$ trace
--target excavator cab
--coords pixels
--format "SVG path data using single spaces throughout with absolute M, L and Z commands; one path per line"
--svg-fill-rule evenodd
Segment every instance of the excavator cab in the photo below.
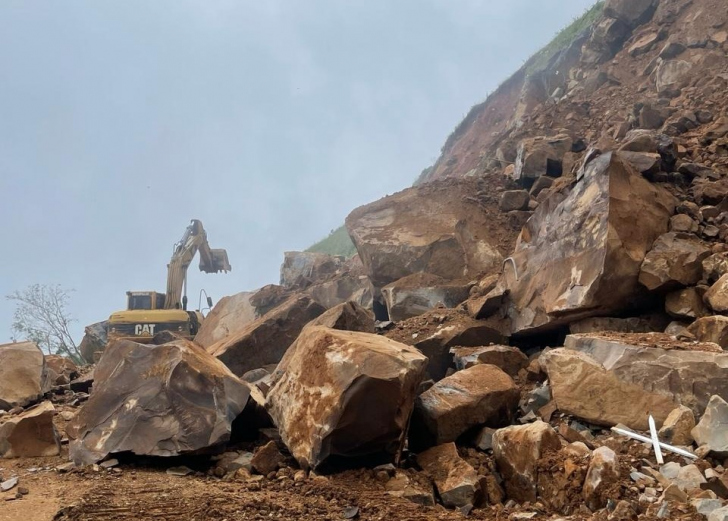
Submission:
M 145 310 L 164 309 L 164 305 L 165 295 L 157 292 L 148 292 L 130 291 L 126 293 L 128 302 L 127 309 L 130 310 Z

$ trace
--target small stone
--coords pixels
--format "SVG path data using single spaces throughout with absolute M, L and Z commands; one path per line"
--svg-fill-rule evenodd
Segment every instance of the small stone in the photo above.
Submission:
M 252 468 L 262 475 L 266 475 L 272 472 L 275 472 L 284 461 L 284 458 L 278 449 L 276 444 L 274 441 L 270 441 L 256 452 L 251 461 Z
M 359 508 L 355 506 L 352 506 L 345 508 L 343 512 L 343 518 L 346 519 L 353 519 L 358 517 L 359 515 Z
M 0 483 L 0 491 L 5 492 L 6 492 L 12 489 L 17 485 L 19 481 L 19 477 L 13 477 L 9 479 Z
M 28 495 L 30 492 L 28 488 L 20 486 L 17 491 L 18 493 L 19 494 L 23 496 Z
M 166 470 L 166 473 L 169 475 L 181 477 L 186 476 L 193 473 L 193 470 L 185 466 L 179 466 L 175 467 L 171 467 Z
M 710 400 L 700 421 L 694 429 L 692 429 L 691 434 L 699 446 L 705 446 L 712 452 L 721 457 L 728 457 L 728 431 L 725 427 L 728 423 L 728 404 L 719 395 L 713 395 Z
M 110 469 L 119 465 L 119 463 L 118 459 L 109 459 L 99 464 L 102 468 L 109 469 Z
M 694 233 L 698 231 L 698 223 L 686 214 L 679 214 L 674 216 L 670 220 L 670 231 L 675 232 L 689 232 Z
M 695 418 L 691 409 L 684 406 L 680 406 L 672 411 L 668 416 L 659 432 L 659 438 L 667 443 L 680 446 L 688 446 L 692 444 L 693 440 L 691 432 L 695 425 Z

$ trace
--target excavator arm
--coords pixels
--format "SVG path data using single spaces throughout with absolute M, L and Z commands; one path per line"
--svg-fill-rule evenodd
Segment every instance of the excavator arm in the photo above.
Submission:
M 201 271 L 208 273 L 227 272 L 231 270 L 226 250 L 222 249 L 210 249 L 207 239 L 207 235 L 200 220 L 192 220 L 180 241 L 175 244 L 173 254 L 168 269 L 167 287 L 164 306 L 165 309 L 183 309 L 182 297 L 187 271 L 195 255 L 199 250 L 200 256 L 199 267 Z

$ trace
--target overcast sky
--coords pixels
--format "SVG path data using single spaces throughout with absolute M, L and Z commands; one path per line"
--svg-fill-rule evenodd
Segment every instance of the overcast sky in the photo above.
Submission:
M 75 290 L 71 304 L 79 341 L 83 325 L 108 318 L 109 313 L 125 307 L 125 290 L 165 290 L 166 267 L 173 243 L 179 239 L 191 218 L 202 219 L 213 247 L 226 247 L 234 271 L 226 275 L 200 275 L 194 263 L 190 270 L 190 299 L 196 306 L 200 289 L 205 287 L 213 298 L 277 282 L 283 251 L 304 249 L 341 224 L 351 209 L 409 186 L 423 168 L 434 162 L 447 136 L 467 112 L 566 24 L 592 4 L 593 0 L 240 0 L 48 1 L 2 0 L 0 8 L 0 297 L 34 283 L 56 283 Z M 10 338 L 13 304 L 0 298 L 0 342 Z

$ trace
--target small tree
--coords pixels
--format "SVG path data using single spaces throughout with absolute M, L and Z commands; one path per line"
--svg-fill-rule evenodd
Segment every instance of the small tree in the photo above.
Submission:
M 22 291 L 17 291 L 5 297 L 16 303 L 12 328 L 15 333 L 34 342 L 47 354 L 60 354 L 68 357 L 78 364 L 83 363 L 83 357 L 69 330 L 70 324 L 75 321 L 70 315 L 67 309 L 70 293 L 74 290 L 67 290 L 58 285 L 33 284 Z

